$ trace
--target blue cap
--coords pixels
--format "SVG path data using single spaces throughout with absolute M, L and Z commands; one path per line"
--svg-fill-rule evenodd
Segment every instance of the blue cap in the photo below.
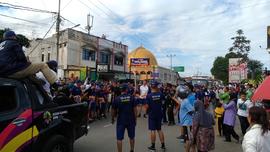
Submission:
M 48 61 L 47 64 L 49 68 L 56 72 L 57 71 L 58 63 L 54 60 L 50 60 L 52 61 Z
M 151 86 L 156 87 L 158 87 L 159 83 L 156 81 L 152 81 L 151 84 Z
M 122 92 L 127 90 L 129 88 L 128 84 L 124 83 L 125 84 L 121 84 L 120 87 L 120 88 Z
M 16 37 L 16 35 L 14 31 L 6 31 L 5 33 L 4 31 L 3 38 L 6 39 L 10 38 L 14 36 Z

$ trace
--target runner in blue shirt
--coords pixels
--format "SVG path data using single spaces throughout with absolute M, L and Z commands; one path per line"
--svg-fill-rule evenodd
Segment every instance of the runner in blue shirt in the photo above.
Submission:
M 129 95 L 128 92 L 128 85 L 124 84 L 121 87 L 121 95 L 119 96 L 113 101 L 112 106 L 112 123 L 114 123 L 114 119 L 117 114 L 117 123 L 116 128 L 117 140 L 117 144 L 118 152 L 122 152 L 122 141 L 124 138 L 124 133 L 127 128 L 129 139 L 130 137 L 130 152 L 132 152 L 134 151 L 135 139 L 135 134 L 136 118 L 137 114 L 136 113 L 136 104 L 134 99 L 133 96 Z
M 158 82 L 154 81 L 153 81 L 151 85 L 151 93 L 147 95 L 146 99 L 147 101 L 147 109 L 149 117 L 148 120 L 149 129 L 151 133 L 151 144 L 153 144 L 149 147 L 147 148 L 150 150 L 155 150 L 156 130 L 158 133 L 159 137 L 162 147 L 161 145 L 161 149 L 165 150 L 164 135 L 163 131 L 161 129 L 161 125 L 163 116 L 162 109 L 162 103 L 165 99 L 164 95 L 159 91 L 158 86 Z

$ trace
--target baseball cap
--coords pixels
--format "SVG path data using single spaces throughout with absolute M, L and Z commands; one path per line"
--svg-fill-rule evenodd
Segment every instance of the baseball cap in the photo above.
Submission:
M 124 83 L 125 84 L 121 84 L 120 87 L 121 91 L 125 91 L 129 88 L 128 84 Z
M 50 60 L 52 61 L 48 61 L 47 64 L 49 67 L 51 69 L 56 72 L 57 71 L 58 63 L 54 60 Z
M 11 37 L 15 36 L 16 38 L 16 36 L 15 32 L 10 30 L 11 31 L 8 31 L 4 32 L 3 37 L 5 39 L 11 38 Z
M 152 81 L 151 84 L 152 87 L 158 87 L 159 83 L 156 81 Z

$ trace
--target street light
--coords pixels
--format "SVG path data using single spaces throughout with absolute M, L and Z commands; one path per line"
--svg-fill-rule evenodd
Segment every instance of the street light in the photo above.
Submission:
M 70 28 L 71 29 L 75 28 L 80 26 L 80 24 L 78 24 Z
M 171 54 L 166 56 L 170 58 L 170 69 L 173 70 L 172 67 L 172 58 L 176 56 L 175 54 Z

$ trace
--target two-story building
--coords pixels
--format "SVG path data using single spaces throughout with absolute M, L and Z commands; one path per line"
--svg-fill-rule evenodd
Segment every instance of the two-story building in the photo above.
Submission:
M 60 32 L 60 43 L 58 55 L 58 59 L 57 59 L 56 42 L 56 34 L 50 37 L 45 39 L 36 39 L 31 42 L 31 47 L 27 49 L 26 54 L 32 62 L 46 62 L 50 60 L 57 60 L 58 62 L 58 77 L 63 78 L 67 78 L 78 77 L 84 79 L 87 75 L 94 81 L 97 77 L 100 79 L 104 79 L 108 80 L 113 79 L 124 79 L 128 78 L 127 57 L 128 59 L 128 46 L 121 43 L 122 42 L 118 43 L 107 39 L 105 36 L 99 37 L 93 35 L 89 35 L 85 33 L 71 29 L 66 29 Z

